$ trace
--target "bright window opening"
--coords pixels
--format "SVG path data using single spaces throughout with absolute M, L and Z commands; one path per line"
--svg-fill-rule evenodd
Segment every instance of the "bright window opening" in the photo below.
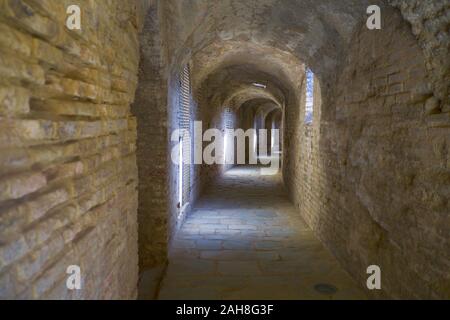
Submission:
M 267 88 L 267 86 L 263 84 L 259 83 L 253 83 L 254 86 L 257 87 L 265 89 Z
M 181 132 L 179 144 L 180 148 L 179 153 L 180 158 L 179 163 L 179 206 L 182 214 L 184 210 L 184 207 L 188 205 L 190 197 L 190 175 L 191 169 L 190 165 L 191 161 L 191 141 L 190 137 L 191 129 L 191 93 L 190 70 L 189 65 L 186 65 L 183 70 L 180 77 L 180 97 L 178 117 L 179 125 Z
M 312 71 L 308 68 L 306 70 L 306 96 L 305 117 L 305 123 L 309 124 L 312 123 L 313 119 L 314 93 L 314 75 Z

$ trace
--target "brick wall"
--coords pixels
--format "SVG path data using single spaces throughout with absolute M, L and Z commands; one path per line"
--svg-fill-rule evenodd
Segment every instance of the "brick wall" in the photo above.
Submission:
M 377 297 L 409 298 L 450 298 L 450 259 L 448 225 L 450 175 L 449 171 L 450 115 L 447 109 L 435 105 L 437 97 L 433 95 L 432 84 L 434 75 L 427 72 L 426 59 L 411 30 L 398 11 L 386 8 L 383 12 L 383 29 L 378 31 L 370 31 L 364 25 L 356 33 L 351 43 L 347 58 L 343 61 L 335 87 L 322 92 L 324 98 L 321 107 L 316 106 L 313 127 L 303 126 L 304 98 L 302 106 L 287 114 L 288 144 L 284 150 L 288 152 L 285 170 L 285 179 L 292 198 L 306 221 L 351 274 L 364 286 L 367 278 L 366 267 L 372 264 L 380 265 L 382 272 L 382 292 L 373 293 Z
M 137 171 L 135 155 L 136 122 L 130 113 L 130 104 L 134 97 L 139 59 L 137 31 L 139 23 L 135 5 L 124 1 L 103 2 L 82 0 L 78 1 L 82 11 L 82 31 L 70 31 L 65 27 L 67 7 L 71 1 L 0 0 L 0 258 L 0 298 L 80 298 L 89 299 L 112 298 L 135 298 L 137 282 Z M 66 270 L 69 265 L 80 265 L 82 274 L 82 291 L 69 291 L 66 287 Z
M 168 196 L 169 192 L 168 176 L 169 168 L 169 146 L 168 115 L 167 104 L 168 94 L 166 64 L 163 52 L 163 37 L 161 33 L 159 12 L 160 8 L 158 2 L 153 2 L 147 12 L 145 19 L 144 26 L 140 35 L 140 52 L 139 79 L 135 102 L 132 107 L 132 113 L 136 116 L 138 137 L 137 146 L 137 159 L 139 170 L 139 207 L 138 211 L 139 231 L 139 258 L 141 271 L 153 267 L 166 261 L 169 234 L 167 213 L 169 204 Z

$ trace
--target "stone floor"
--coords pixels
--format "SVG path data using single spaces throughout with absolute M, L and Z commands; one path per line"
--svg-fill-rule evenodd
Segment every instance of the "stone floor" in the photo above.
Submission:
M 158 299 L 366 299 L 365 295 L 341 268 L 333 257 L 321 244 L 300 218 L 298 213 L 288 199 L 282 186 L 280 176 L 260 176 L 258 167 L 238 167 L 228 171 L 223 179 L 209 188 L 206 194 L 202 197 L 176 237 L 169 259 L 169 264 L 158 295 Z

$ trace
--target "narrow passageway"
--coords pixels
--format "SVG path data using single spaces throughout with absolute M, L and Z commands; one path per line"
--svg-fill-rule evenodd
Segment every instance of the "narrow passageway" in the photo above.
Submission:
M 0 0 L 0 299 L 260 299 L 450 299 L 450 53 L 450 1 L 446 0 L 163 0 L 81 1 Z M 278 176 L 261 175 L 257 163 L 281 170 Z
M 169 257 L 169 264 L 158 295 L 158 299 L 342 299 L 365 298 L 364 294 L 342 269 L 337 262 L 314 236 L 312 232 L 301 219 L 288 199 L 282 184 L 280 175 L 270 176 L 260 176 L 260 168 L 255 166 L 237 166 L 225 173 L 224 177 L 208 187 L 176 236 Z

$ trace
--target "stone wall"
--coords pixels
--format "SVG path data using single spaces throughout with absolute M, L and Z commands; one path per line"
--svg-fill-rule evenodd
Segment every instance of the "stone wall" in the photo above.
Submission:
M 164 263 L 167 257 L 169 232 L 167 215 L 169 203 L 169 183 L 168 178 L 169 166 L 168 161 L 170 161 L 168 140 L 170 137 L 168 129 L 168 112 L 167 108 L 168 90 L 167 64 L 163 52 L 163 37 L 161 29 L 160 12 L 159 3 L 153 1 L 145 17 L 144 26 L 140 35 L 140 48 L 141 56 L 139 68 L 139 82 L 135 101 L 132 107 L 133 114 L 137 119 L 138 138 L 137 145 L 137 159 L 139 170 L 139 207 L 138 211 L 139 231 L 139 255 L 141 271 L 155 266 Z
M 210 102 L 208 99 L 209 90 L 206 86 L 202 86 L 194 92 L 194 100 L 193 121 L 201 121 L 202 125 L 202 137 L 206 130 L 214 126 L 213 119 L 213 113 Z M 204 190 L 205 186 L 210 182 L 217 173 L 217 166 L 211 165 L 206 165 L 203 160 L 202 165 L 195 165 L 191 166 L 192 173 L 191 198 L 191 202 L 195 207 L 195 202 Z M 202 138 L 202 154 L 204 149 L 209 143 L 205 143 Z M 197 71 L 195 63 L 193 66 L 193 74 Z M 192 137 L 196 137 L 195 132 Z
M 387 0 L 391 5 L 398 8 L 401 11 L 403 18 L 411 24 L 411 30 L 417 39 L 423 51 L 426 63 L 426 67 L 430 74 L 430 79 L 435 97 L 442 103 L 442 107 L 448 110 L 450 101 L 449 100 L 448 92 L 450 80 L 450 75 L 449 71 L 450 67 L 450 38 L 448 30 L 448 26 L 450 22 L 450 5 L 448 1 L 444 0 L 425 1 L 417 0 Z
M 382 291 L 370 293 L 378 297 L 409 298 L 450 298 L 450 284 L 449 227 L 449 143 L 450 114 L 446 108 L 435 108 L 437 98 L 431 90 L 435 75 L 427 72 L 426 59 L 408 25 L 397 10 L 385 8 L 383 12 L 383 29 L 378 31 L 370 31 L 364 25 L 355 33 L 346 59 L 343 63 L 336 86 L 323 94 L 333 94 L 335 101 L 324 100 L 319 118 L 315 115 L 313 128 L 303 127 L 296 130 L 291 126 L 287 133 L 293 141 L 289 151 L 285 178 L 294 202 L 299 206 L 301 214 L 319 237 L 337 257 L 344 266 L 364 287 L 367 279 L 366 268 L 371 264 L 380 265 L 382 272 Z M 298 116 L 294 121 L 301 121 L 302 117 Z
M 134 97 L 139 56 L 137 35 L 139 20 L 134 1 L 77 1 L 82 11 L 82 31 L 69 31 L 66 27 L 66 8 L 73 2 L 64 0 L 0 0 L 0 258 L 0 298 L 80 298 L 84 299 L 135 298 L 138 272 L 137 237 L 137 170 L 135 153 L 136 122 L 130 113 L 130 105 Z M 66 287 L 66 270 L 69 265 L 80 265 L 82 278 L 82 291 L 69 291 Z

